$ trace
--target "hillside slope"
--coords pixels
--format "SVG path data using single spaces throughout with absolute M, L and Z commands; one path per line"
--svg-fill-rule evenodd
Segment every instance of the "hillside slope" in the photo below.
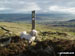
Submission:
M 13 37 L 9 36 L 13 39 L 11 40 L 10 44 L 7 45 L 3 47 L 0 46 L 0 56 L 11 56 L 9 55 L 14 56 L 26 56 L 24 55 L 29 56 L 31 55 L 32 56 L 36 55 L 34 56 L 40 56 L 44 55 L 45 56 L 54 56 L 54 55 L 58 56 L 58 52 L 61 51 L 74 51 L 75 49 L 75 35 L 74 34 L 75 32 L 69 31 L 67 31 L 72 29 L 68 28 L 63 27 L 65 28 L 58 27 L 54 27 L 45 25 L 38 24 L 37 23 L 36 28 L 38 32 L 37 40 L 39 41 L 35 41 L 30 45 L 28 45 L 27 41 L 24 39 L 20 39 L 20 32 L 25 31 L 27 31 L 29 33 L 31 30 L 31 24 L 21 23 L 6 22 L 0 22 L 0 26 L 7 27 L 5 28 L 13 32 L 15 36 L 11 36 Z M 0 29 L 0 32 L 4 31 Z

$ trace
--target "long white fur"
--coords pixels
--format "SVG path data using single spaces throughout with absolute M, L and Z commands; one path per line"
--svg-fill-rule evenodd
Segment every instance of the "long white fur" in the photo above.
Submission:
M 37 31 L 36 30 L 32 30 L 30 34 L 27 34 L 26 31 L 21 32 L 21 36 L 20 36 L 22 40 L 24 38 L 30 42 L 34 41 L 36 37 L 37 33 Z

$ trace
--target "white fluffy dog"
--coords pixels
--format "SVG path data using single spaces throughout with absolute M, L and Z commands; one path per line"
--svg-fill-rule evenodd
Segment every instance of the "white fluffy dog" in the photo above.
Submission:
M 28 40 L 29 44 L 30 43 L 35 40 L 35 39 L 37 35 L 37 31 L 36 30 L 32 30 L 29 35 L 28 33 L 27 35 L 26 31 L 21 32 L 21 37 L 20 35 L 21 39 L 26 38 L 24 39 Z

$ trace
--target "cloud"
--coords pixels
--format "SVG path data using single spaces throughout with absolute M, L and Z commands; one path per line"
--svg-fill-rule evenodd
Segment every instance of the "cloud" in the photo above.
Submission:
M 0 8 L 0 12 L 2 10 L 6 10 L 6 8 Z
M 11 10 L 11 8 L 9 8 L 2 7 L 1 6 L 0 11 L 8 10 Z
M 75 14 L 75 7 L 68 8 L 66 7 L 58 6 L 54 5 L 56 6 L 50 6 L 49 9 L 50 11 L 59 12 L 65 12 Z
M 35 3 L 28 3 L 30 4 L 25 4 L 24 6 L 20 8 L 16 8 L 16 12 L 24 13 L 25 12 L 26 13 L 31 11 L 34 10 L 38 11 L 42 9 Z
M 38 12 L 43 13 L 48 13 L 55 12 L 56 13 L 57 12 L 64 13 L 62 12 L 66 13 L 70 13 L 74 14 L 75 12 L 75 0 L 0 0 L 0 13 L 28 13 L 33 10 L 36 10 L 37 12 L 38 14 Z
M 29 11 L 36 10 L 40 10 L 40 7 L 35 3 L 28 3 L 30 4 L 25 4 L 27 5 L 22 8 L 20 8 L 24 11 Z
M 34 2 L 30 2 L 26 1 L 26 2 L 23 0 L 18 0 L 20 1 L 16 0 L 17 1 L 12 0 L 12 2 L 10 1 L 2 2 L 4 1 L 0 2 L 1 6 L 0 4 L 0 12 L 3 13 L 1 12 L 5 13 L 3 12 L 8 13 L 15 13 L 13 12 L 18 13 L 24 13 L 34 10 L 39 11 L 37 10 L 41 10 L 41 8 Z M 5 10 L 4 12 L 2 11 Z M 9 12 L 9 10 L 10 10 L 10 11 Z

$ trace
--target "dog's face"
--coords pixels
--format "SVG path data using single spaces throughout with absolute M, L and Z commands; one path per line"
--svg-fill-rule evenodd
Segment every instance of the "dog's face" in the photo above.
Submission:
M 30 34 L 33 36 L 36 36 L 37 35 L 37 31 L 36 30 L 32 30 Z

